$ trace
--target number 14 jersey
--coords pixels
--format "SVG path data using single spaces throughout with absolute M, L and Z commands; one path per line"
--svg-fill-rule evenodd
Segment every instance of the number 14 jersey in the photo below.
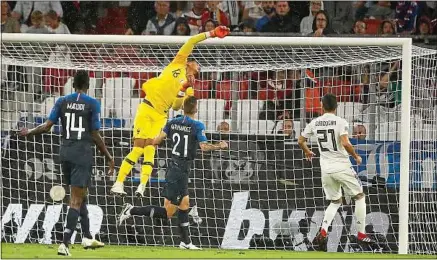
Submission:
M 308 138 L 312 136 L 316 136 L 318 140 L 318 144 L 320 155 L 320 164 L 322 173 L 326 174 L 339 172 L 348 169 L 352 166 L 347 152 L 340 142 L 340 136 L 348 134 L 349 126 L 346 120 L 331 113 L 325 113 L 325 114 L 311 121 L 306 127 L 302 135 L 303 137 Z
M 91 132 L 100 129 L 100 105 L 97 100 L 83 93 L 73 93 L 68 95 L 58 98 L 49 116 L 49 120 L 56 124 L 60 118 L 61 119 L 63 144 L 74 142 L 86 142 L 93 143 L 92 139 Z

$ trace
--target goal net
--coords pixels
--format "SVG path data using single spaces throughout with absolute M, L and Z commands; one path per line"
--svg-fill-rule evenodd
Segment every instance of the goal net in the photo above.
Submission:
M 231 37 L 220 41 L 213 40 L 197 46 L 190 57 L 201 64 L 201 72 L 194 85 L 195 95 L 200 98 L 198 119 L 205 123 L 208 137 L 214 142 L 224 140 L 230 143 L 230 151 L 199 153 L 190 176 L 189 191 L 191 200 L 190 227 L 193 243 L 205 247 L 293 250 L 302 251 L 312 250 L 311 242 L 320 226 L 328 202 L 324 199 L 318 156 L 310 163 L 305 160 L 296 140 L 308 122 L 322 113 L 320 97 L 329 92 L 336 94 L 339 102 L 337 113 L 349 122 L 351 141 L 363 159 L 362 165 L 353 165 L 364 186 L 367 204 L 366 232 L 378 241 L 377 251 L 397 253 L 400 249 L 403 234 L 408 234 L 408 253 L 437 254 L 437 57 L 435 51 L 413 46 L 411 56 L 411 72 L 402 73 L 402 47 L 393 39 L 383 39 L 297 38 L 251 38 Z M 61 203 L 53 202 L 49 195 L 51 187 L 63 184 L 59 161 L 60 125 L 55 125 L 50 134 L 32 138 L 20 138 L 14 133 L 22 127 L 33 127 L 44 122 L 58 97 L 72 92 L 72 76 L 77 69 L 87 69 L 91 77 L 89 94 L 101 102 L 102 134 L 118 168 L 132 146 L 132 126 L 137 106 L 147 93 L 141 92 L 141 85 L 160 71 L 175 55 L 186 38 L 165 37 L 49 35 L 2 35 L 1 52 L 1 137 L 2 242 L 19 243 L 60 243 L 67 209 L 67 198 Z M 136 165 L 125 183 L 128 195 L 123 198 L 111 196 L 109 192 L 116 176 L 104 176 L 107 170 L 104 158 L 96 153 L 92 182 L 88 197 L 92 233 L 104 243 L 118 245 L 175 245 L 179 242 L 176 220 L 164 225 L 145 218 L 133 218 L 120 227 L 115 224 L 124 202 L 139 205 L 164 205 L 160 192 L 165 182 L 165 173 L 170 148 L 165 143 L 157 151 L 155 167 L 144 198 L 140 199 L 133 195 L 139 180 L 141 161 Z M 328 251 L 371 251 L 357 245 L 352 202 L 346 197 L 333 222 L 328 244 Z M 410 125 L 401 124 L 402 109 L 410 114 Z M 411 95 L 407 95 L 409 84 L 402 81 L 406 74 L 411 76 Z M 408 184 L 409 191 L 400 193 L 401 181 Z M 410 148 L 406 154 L 401 148 L 401 138 Z M 317 140 L 310 139 L 311 148 L 317 153 Z M 81 232 L 79 226 L 73 241 L 80 241 Z M 401 156 L 408 159 L 402 163 L 410 171 L 402 171 Z M 406 197 L 410 207 L 400 207 Z M 179 111 L 170 111 L 169 118 L 176 116 Z M 409 105 L 401 102 L 410 99 Z

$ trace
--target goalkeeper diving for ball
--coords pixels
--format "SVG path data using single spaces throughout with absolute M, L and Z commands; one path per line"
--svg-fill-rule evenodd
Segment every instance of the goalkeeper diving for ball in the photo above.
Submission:
M 184 112 L 184 116 L 178 117 L 171 120 L 166 124 L 163 130 L 153 142 L 153 145 L 159 145 L 165 138 L 169 137 L 171 143 L 172 153 L 171 159 L 167 168 L 166 177 L 166 184 L 163 191 L 164 203 L 164 207 L 153 206 L 135 207 L 130 204 L 126 204 L 119 217 L 118 222 L 119 225 L 132 216 L 148 216 L 152 218 L 163 219 L 170 219 L 178 211 L 179 229 L 181 241 L 179 247 L 183 249 L 200 249 L 191 243 L 189 232 L 189 213 L 188 176 L 197 152 L 198 146 L 203 151 L 210 151 L 224 149 L 228 149 L 228 144 L 223 141 L 215 145 L 207 142 L 207 138 L 205 135 L 205 128 L 204 124 L 193 119 L 197 111 L 197 99 L 193 96 L 188 96 L 184 101 L 183 108 Z
M 186 93 L 192 95 L 194 91 L 190 88 L 187 92 L 187 89 L 194 83 L 195 77 L 199 72 L 199 65 L 193 61 L 188 62 L 187 59 L 196 44 L 208 38 L 215 37 L 223 38 L 229 34 L 229 29 L 224 26 L 218 26 L 213 31 L 198 34 L 190 38 L 181 48 L 171 63 L 163 70 L 159 76 L 151 79 L 144 83 L 142 88 L 147 95 L 138 108 L 134 122 L 134 129 L 133 133 L 134 143 L 132 151 L 126 156 L 121 165 L 116 181 L 111 189 L 111 194 L 122 195 L 126 195 L 123 183 L 126 177 L 130 172 L 140 157 L 144 156 L 141 172 L 140 183 L 135 193 L 138 197 L 143 197 L 146 186 L 153 169 L 154 162 L 155 148 L 152 144 L 154 138 L 158 135 L 165 125 L 167 121 L 167 115 L 170 108 L 177 111 L 181 108 Z

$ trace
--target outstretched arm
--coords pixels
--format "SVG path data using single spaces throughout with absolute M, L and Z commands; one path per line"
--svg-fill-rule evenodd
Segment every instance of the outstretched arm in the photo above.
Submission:
M 26 128 L 21 129 L 19 135 L 22 136 L 26 136 L 28 137 L 45 133 L 49 132 L 54 124 L 55 123 L 50 120 L 46 120 L 43 124 L 39 125 L 36 127 L 30 130 Z
M 207 39 L 208 38 L 212 38 L 216 37 L 223 38 L 229 34 L 230 30 L 225 26 L 218 26 L 213 30 L 208 32 L 202 33 L 195 35 L 188 39 L 188 41 L 181 47 L 172 63 L 185 63 L 188 57 L 192 52 L 196 44 Z

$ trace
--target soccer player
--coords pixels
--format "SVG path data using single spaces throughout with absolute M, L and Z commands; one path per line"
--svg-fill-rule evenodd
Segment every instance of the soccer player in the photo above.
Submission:
M 57 123 L 59 118 L 61 119 L 62 129 L 62 141 L 60 152 L 61 167 L 65 183 L 71 186 L 71 194 L 67 216 L 67 221 L 63 236 L 63 241 L 58 249 L 58 255 L 70 256 L 69 247 L 69 243 L 79 217 L 84 238 L 83 237 L 82 244 L 84 248 L 94 248 L 103 247 L 104 244 L 94 239 L 90 232 L 90 226 L 86 201 L 86 197 L 87 189 L 91 182 L 92 165 L 94 160 L 92 143 L 94 143 L 105 156 L 109 164 L 109 174 L 112 174 L 114 169 L 114 162 L 105 145 L 99 133 L 100 125 L 100 105 L 97 100 L 87 95 L 86 93 L 89 87 L 89 74 L 85 71 L 79 71 L 75 74 L 73 85 L 75 93 L 58 98 L 46 122 L 30 130 L 22 128 L 19 135 L 28 137 L 49 132 L 53 125 Z
M 200 249 L 191 243 L 189 232 L 189 205 L 190 207 L 188 192 L 188 176 L 199 146 L 202 151 L 210 151 L 223 149 L 227 149 L 228 144 L 223 141 L 216 145 L 208 143 L 204 132 L 205 128 L 202 123 L 193 119 L 197 111 L 197 98 L 190 96 L 185 99 L 183 106 L 184 116 L 172 119 L 165 126 L 163 130 L 153 142 L 154 145 L 159 145 L 167 136 L 172 142 L 172 156 L 167 169 L 166 178 L 166 185 L 163 191 L 164 201 L 164 207 L 153 206 L 135 207 L 130 204 L 126 204 L 119 217 L 118 222 L 120 226 L 124 221 L 132 216 L 148 216 L 152 218 L 163 219 L 170 219 L 178 210 L 179 229 L 181 241 L 179 247 L 183 249 Z
M 122 162 L 116 181 L 111 189 L 111 193 L 122 196 L 126 194 L 123 183 L 126 177 L 140 157 L 144 156 L 141 172 L 140 183 L 135 193 L 138 197 L 143 197 L 146 186 L 153 169 L 154 162 L 155 148 L 152 144 L 154 138 L 157 137 L 167 121 L 167 114 L 169 109 L 179 110 L 183 102 L 184 97 L 188 87 L 194 83 L 195 77 L 199 72 L 199 65 L 193 61 L 187 62 L 188 57 L 197 43 L 211 37 L 216 37 L 223 38 L 229 34 L 229 29 L 224 26 L 220 26 L 211 31 L 198 34 L 190 38 L 181 48 L 173 60 L 161 73 L 158 77 L 149 80 L 143 84 L 142 89 L 146 92 L 147 96 L 138 107 L 135 118 L 133 136 L 134 140 L 133 149 Z
M 356 222 L 358 233 L 357 237 L 359 242 L 370 244 L 374 242 L 365 233 L 366 204 L 362 186 L 355 172 L 349 159 L 349 154 L 354 158 L 358 165 L 362 163 L 362 158 L 357 154 L 349 140 L 348 135 L 349 126 L 346 120 L 335 115 L 337 106 L 336 96 L 329 93 L 322 98 L 323 115 L 311 121 L 306 127 L 302 135 L 298 138 L 298 143 L 305 153 L 305 157 L 310 161 L 315 154 L 308 147 L 306 143 L 306 139 L 315 135 L 318 139 L 318 145 L 320 153 L 320 164 L 322 175 L 322 183 L 326 199 L 332 201 L 325 212 L 321 229 L 312 243 L 321 251 L 326 251 L 327 236 L 328 229 L 342 202 L 342 187 L 346 195 L 350 195 L 355 202 L 355 210 Z

